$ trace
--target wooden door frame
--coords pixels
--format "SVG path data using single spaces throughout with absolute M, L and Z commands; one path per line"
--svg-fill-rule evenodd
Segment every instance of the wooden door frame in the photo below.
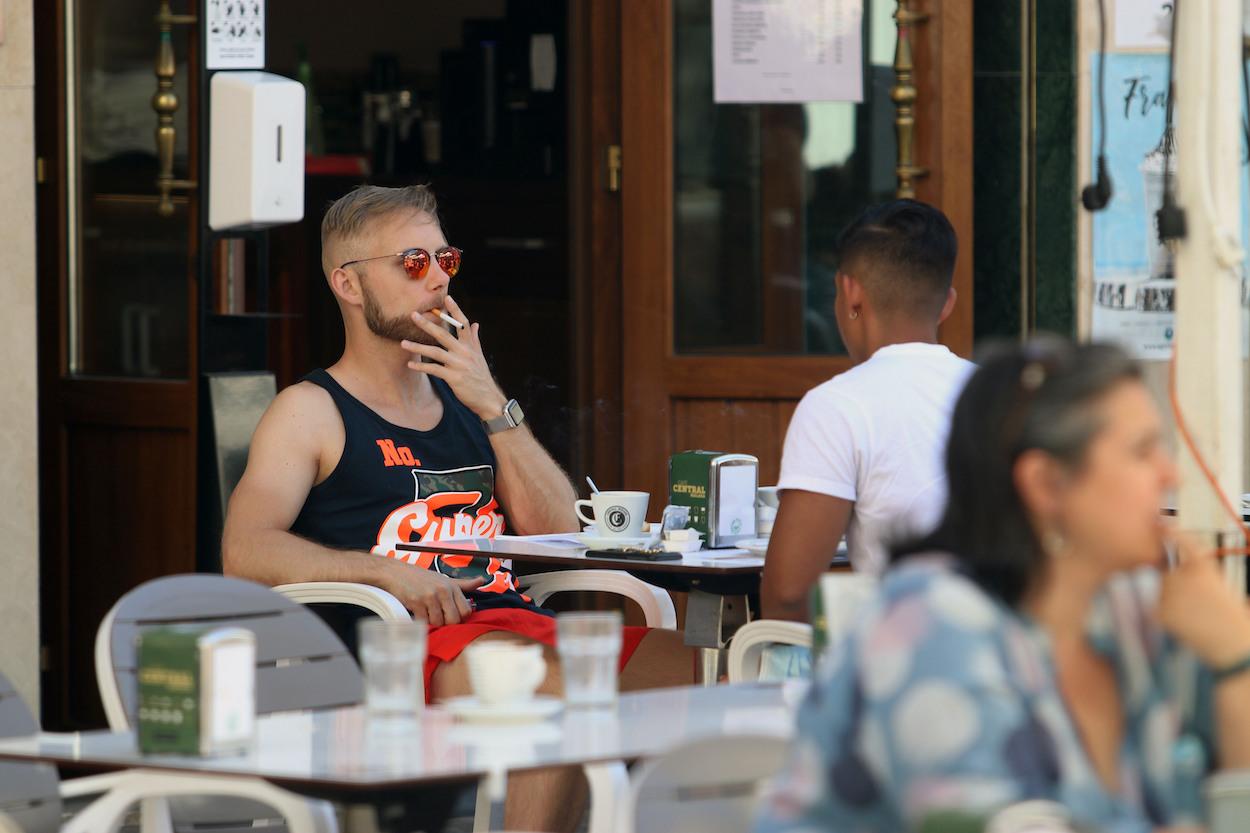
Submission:
M 608 189 L 607 148 L 621 143 L 621 7 L 633 0 L 570 1 L 570 68 L 569 105 L 571 140 L 569 189 L 571 258 L 573 273 L 571 296 L 573 367 L 577 411 L 574 474 L 589 473 L 601 484 L 622 483 L 622 395 L 623 357 L 621 304 L 622 292 L 621 194 Z
M 74 466 L 89 467 L 93 461 L 69 460 L 70 427 L 122 427 L 182 433 L 187 436 L 189 485 L 192 495 L 184 540 L 170 540 L 165 551 L 149 554 L 155 571 L 166 572 L 161 565 L 187 563 L 181 571 L 195 569 L 195 442 L 197 423 L 198 336 L 197 332 L 198 286 L 194 271 L 200 214 L 197 199 L 178 198 L 188 202 L 187 319 L 188 372 L 186 379 L 145 379 L 71 375 L 67 346 L 70 261 L 65 241 L 70 233 L 68 192 L 69 161 L 66 78 L 65 0 L 58 0 L 33 9 L 35 53 L 35 136 L 39 175 L 36 194 L 37 249 L 38 409 L 39 428 L 41 711 L 45 728 L 84 728 L 72 710 L 74 692 L 65 683 L 71 654 L 91 648 L 72 644 L 70 618 L 81 613 L 71 608 L 69 580 L 78 558 L 93 557 L 90 546 L 73 539 L 74 508 L 70 506 L 70 484 Z M 190 166 L 199 165 L 198 118 L 192 110 L 188 118 Z M 195 88 L 199 46 L 193 46 L 187 62 L 193 74 L 187 89 Z M 89 684 L 94 692 L 94 668 L 83 670 L 75 685 Z M 143 484 L 117 483 L 117 487 L 138 496 Z M 126 552 L 124 542 L 109 542 L 113 553 Z M 198 34 L 186 41 L 198 45 Z M 147 554 L 127 553 L 136 558 Z
M 677 398 L 798 399 L 809 389 L 850 366 L 850 358 L 817 356 L 677 356 L 673 342 L 673 57 L 671 0 L 628 0 L 622 11 L 622 119 L 625 172 L 622 200 L 622 272 L 639 279 L 626 281 L 622 300 L 624 437 L 628 444 L 622 470 L 627 487 L 664 493 L 663 467 L 671 448 L 673 408 L 653 406 Z M 970 3 L 933 0 L 922 4 L 932 17 L 915 29 L 917 103 L 916 162 L 931 172 L 917 183 L 917 198 L 941 206 L 950 218 L 962 244 L 953 284 L 961 300 L 941 331 L 942 340 L 958 353 L 969 354 L 972 344 L 972 30 Z

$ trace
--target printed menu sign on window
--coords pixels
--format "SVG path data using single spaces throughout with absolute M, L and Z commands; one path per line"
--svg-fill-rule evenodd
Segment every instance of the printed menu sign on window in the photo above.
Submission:
M 719 103 L 759 103 L 831 101 L 862 101 L 862 0 L 713 0 L 714 99 Z

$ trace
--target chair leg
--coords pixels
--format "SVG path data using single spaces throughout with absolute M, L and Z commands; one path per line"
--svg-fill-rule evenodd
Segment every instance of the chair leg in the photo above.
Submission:
M 587 833 L 615 833 L 621 808 L 628 799 L 629 793 L 629 784 L 627 771 L 624 763 L 617 761 L 608 763 L 587 764 L 583 767 L 590 789 L 590 815 Z

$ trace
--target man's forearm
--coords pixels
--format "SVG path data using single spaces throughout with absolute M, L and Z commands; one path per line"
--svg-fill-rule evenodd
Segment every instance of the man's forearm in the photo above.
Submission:
M 533 435 L 527 426 L 523 426 L 491 435 L 491 443 L 497 459 L 498 489 L 506 502 L 509 524 L 512 531 L 523 534 L 576 531 L 579 527 L 573 506 L 576 495 L 570 480 Z
M 368 553 L 332 549 L 300 537 L 288 531 L 269 529 L 234 535 L 228 534 L 223 542 L 223 569 L 226 574 L 252 580 L 272 586 L 287 583 L 310 581 L 333 581 L 366 583 L 386 588 L 386 559 Z

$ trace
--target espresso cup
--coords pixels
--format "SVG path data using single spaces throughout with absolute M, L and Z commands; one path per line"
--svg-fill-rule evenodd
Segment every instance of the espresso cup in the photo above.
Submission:
M 593 525 L 599 536 L 613 538 L 636 538 L 642 536 L 642 529 L 649 500 L 649 493 L 634 491 L 603 491 L 593 494 L 589 500 L 579 500 L 575 502 L 575 510 L 578 516 L 584 523 Z M 587 517 L 583 512 L 583 507 L 589 507 L 593 513 L 593 517 Z
M 486 642 L 466 648 L 471 688 L 479 701 L 487 705 L 497 705 L 529 700 L 546 676 L 547 670 L 541 646 L 536 644 L 524 645 L 511 642 Z

